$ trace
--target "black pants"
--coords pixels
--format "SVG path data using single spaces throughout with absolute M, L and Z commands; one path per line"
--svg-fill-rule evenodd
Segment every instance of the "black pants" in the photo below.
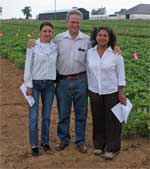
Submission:
M 115 152 L 120 150 L 121 144 L 121 129 L 122 125 L 121 124 L 117 119 L 111 110 L 111 108 L 119 102 L 118 99 L 118 93 L 109 94 L 105 95 L 100 95 L 96 93 L 89 91 L 90 100 L 91 106 L 92 115 L 93 123 L 93 142 L 95 149 L 106 149 L 106 151 L 111 152 Z

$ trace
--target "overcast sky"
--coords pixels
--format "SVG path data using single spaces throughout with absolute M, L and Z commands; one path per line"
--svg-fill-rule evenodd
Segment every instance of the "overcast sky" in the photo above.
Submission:
M 70 9 L 73 7 L 82 7 L 90 11 L 90 13 L 92 9 L 97 9 L 100 7 L 106 7 L 107 14 L 111 14 L 115 12 L 115 11 L 119 11 L 121 8 L 125 8 L 128 9 L 132 7 L 141 3 L 146 4 L 150 4 L 150 0 L 4 0 L 0 0 L 0 5 L 3 9 L 2 10 L 2 14 L 0 17 L 0 18 L 4 19 L 13 18 L 24 18 L 24 16 L 21 10 L 26 6 L 30 6 L 32 10 L 31 12 L 32 14 L 32 18 L 33 18 L 37 17 L 35 16 L 42 12 L 51 11 L 55 9 L 55 7 L 54 2 L 56 1 L 56 9 L 60 10 L 61 9 Z

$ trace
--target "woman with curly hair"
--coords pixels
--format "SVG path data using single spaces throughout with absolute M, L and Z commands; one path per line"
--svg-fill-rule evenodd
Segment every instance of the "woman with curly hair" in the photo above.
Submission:
M 117 155 L 120 150 L 121 144 L 121 123 L 117 119 L 111 110 L 112 107 L 118 103 L 126 104 L 126 98 L 123 93 L 123 88 L 126 83 L 125 78 L 125 74 L 123 57 L 113 52 L 116 44 L 116 37 L 111 28 L 107 27 L 100 27 L 94 29 L 91 34 L 92 48 L 88 50 L 87 55 L 87 71 L 88 85 L 90 100 L 92 114 L 93 124 L 93 133 L 94 155 L 103 155 L 104 158 L 111 160 Z

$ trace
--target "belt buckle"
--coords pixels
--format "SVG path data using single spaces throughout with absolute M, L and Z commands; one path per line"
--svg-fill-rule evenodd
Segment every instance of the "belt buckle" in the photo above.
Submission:
M 70 80 L 75 80 L 79 79 L 79 76 L 73 76 L 75 77 L 71 76 L 68 76 L 67 79 Z

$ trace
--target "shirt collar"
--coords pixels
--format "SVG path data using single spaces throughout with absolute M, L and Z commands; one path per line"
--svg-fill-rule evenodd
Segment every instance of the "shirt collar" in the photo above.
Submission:
M 65 33 L 64 31 L 63 37 L 65 38 L 69 38 L 72 39 L 71 35 L 70 34 L 68 29 Z M 74 39 L 83 39 L 84 37 L 82 32 L 80 30 L 76 38 Z
M 51 48 L 56 47 L 56 44 L 51 41 L 47 43 L 45 44 L 48 44 Z M 39 37 L 36 41 L 36 45 L 41 45 L 40 39 Z
M 38 45 L 42 43 L 40 40 L 40 39 L 39 37 L 36 41 L 36 45 L 37 43 Z M 54 45 L 53 44 L 50 39 L 50 42 L 46 43 L 46 44 L 50 45 Z
M 113 51 L 111 47 L 110 46 L 106 49 L 105 53 L 106 51 L 111 52 Z M 96 50 L 97 50 L 98 45 L 96 45 L 96 47 L 95 45 L 93 49 Z

